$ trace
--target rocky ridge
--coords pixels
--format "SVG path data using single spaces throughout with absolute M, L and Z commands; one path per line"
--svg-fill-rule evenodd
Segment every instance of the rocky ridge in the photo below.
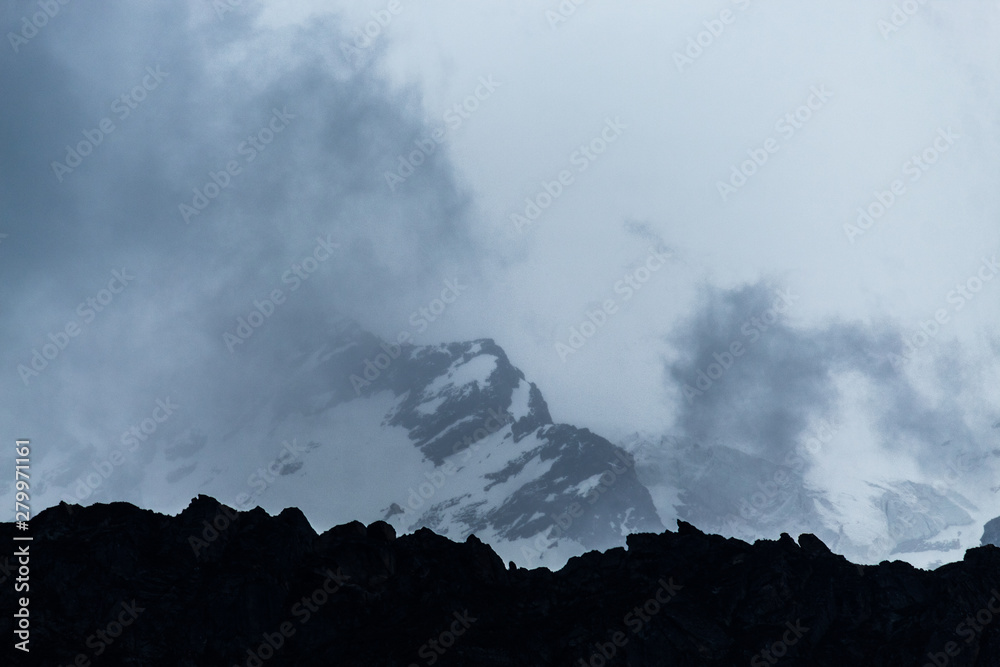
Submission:
M 1000 665 L 1000 549 L 990 545 L 969 550 L 963 560 L 927 572 L 897 561 L 862 567 L 834 554 L 812 534 L 751 543 L 705 534 L 682 520 L 676 532 L 629 534 L 626 547 L 574 557 L 560 571 L 506 567 L 493 550 L 473 535 L 458 543 L 424 529 L 398 537 L 387 522 L 344 524 L 317 535 L 299 510 L 288 509 L 273 517 L 259 509 L 240 513 L 203 495 L 177 516 L 165 516 L 124 503 L 82 507 L 63 504 L 43 511 L 30 522 L 30 566 L 31 654 L 16 654 L 9 664 L 28 665 L 435 665 L 700 665 Z M 15 609 L 13 588 L 0 588 L 2 608 Z M 14 524 L 0 524 L 0 538 L 10 545 Z M 0 631 L 11 638 L 12 615 L 0 620 Z

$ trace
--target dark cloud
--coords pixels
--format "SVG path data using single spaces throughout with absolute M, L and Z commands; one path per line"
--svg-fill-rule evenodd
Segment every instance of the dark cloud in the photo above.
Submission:
M 940 443 L 950 439 L 962 442 L 968 452 L 982 449 L 965 420 L 965 411 L 957 396 L 961 380 L 953 370 L 964 365 L 958 358 L 938 368 L 935 381 L 945 390 L 940 397 L 929 397 L 915 387 L 909 374 L 891 364 L 890 355 L 904 357 L 901 330 L 889 323 L 871 325 L 837 322 L 810 328 L 797 326 L 795 309 L 802 304 L 794 288 L 775 287 L 763 281 L 730 289 L 703 287 L 693 316 L 680 327 L 671 340 L 679 356 L 666 367 L 670 387 L 683 389 L 676 423 L 680 435 L 704 443 L 737 446 L 779 464 L 809 436 L 808 428 L 819 420 L 839 421 L 841 400 L 853 398 L 841 395 L 836 378 L 855 373 L 869 381 L 879 397 L 871 410 L 880 445 L 897 454 L 914 457 L 928 473 L 935 473 L 947 454 L 940 451 Z
M 348 63 L 338 46 L 347 30 L 334 16 L 318 17 L 306 26 L 266 28 L 258 11 L 243 7 L 218 19 L 203 7 L 70 3 L 18 51 L 0 49 L 0 135 L 4 146 L 0 167 L 0 299 L 0 370 L 5 376 L 0 416 L 5 432 L 29 434 L 50 444 L 39 453 L 107 445 L 149 412 L 155 399 L 168 394 L 183 406 L 181 426 L 210 431 L 221 428 L 287 377 L 294 351 L 321 339 L 341 316 L 352 316 L 377 332 L 435 294 L 444 278 L 459 275 L 473 281 L 479 251 L 469 236 L 469 204 L 441 150 L 432 155 L 393 193 L 383 173 L 427 131 L 417 91 L 391 86 L 379 73 L 379 49 L 371 47 L 362 63 Z M 277 288 L 286 299 L 251 338 L 230 353 L 222 336 Z M 30 366 L 33 351 L 61 341 L 66 345 L 26 387 L 17 368 Z M 102 299 L 116 269 L 135 278 L 85 320 L 86 299 Z M 95 144 L 72 170 L 51 167 L 82 141 Z M 8 2 L 0 14 L 2 26 L 17 26 L 27 9 Z M 307 280 L 290 278 L 307 257 L 321 258 Z M 187 222 L 179 205 L 205 206 Z M 73 322 L 81 331 L 65 341 L 61 332 Z

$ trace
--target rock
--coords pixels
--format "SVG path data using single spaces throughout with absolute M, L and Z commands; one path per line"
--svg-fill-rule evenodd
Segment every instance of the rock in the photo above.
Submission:
M 964 561 L 926 572 L 896 561 L 861 567 L 834 553 L 814 534 L 748 543 L 705 533 L 683 520 L 674 532 L 632 534 L 627 547 L 575 556 L 559 571 L 506 566 L 490 547 L 472 534 L 459 544 L 426 529 L 398 536 L 386 522 L 351 522 L 317 535 L 296 508 L 272 517 L 260 510 L 238 512 L 202 495 L 178 516 L 165 516 L 124 503 L 85 507 L 61 505 L 43 511 L 31 521 L 30 591 L 17 594 L 9 583 L 0 589 L 0 606 L 16 609 L 15 595 L 30 595 L 31 654 L 12 651 L 15 665 L 240 665 L 251 667 L 354 665 L 628 665 L 632 666 L 770 664 L 793 665 L 845 665 L 1000 664 L 1000 621 L 992 610 L 1000 603 L 1000 549 L 991 545 L 968 550 Z M 0 524 L 0 540 L 13 545 L 14 524 Z M 0 632 L 12 637 L 12 613 L 0 619 Z M 12 557 L 3 570 L 13 579 Z

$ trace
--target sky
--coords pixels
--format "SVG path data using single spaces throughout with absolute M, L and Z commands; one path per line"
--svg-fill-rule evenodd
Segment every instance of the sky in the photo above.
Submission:
M 0 433 L 44 443 L 37 454 L 102 451 L 167 396 L 183 405 L 184 422 L 226 429 L 286 370 L 289 356 L 315 345 L 343 314 L 386 339 L 409 331 L 420 344 L 492 337 L 543 391 L 553 417 L 618 440 L 632 433 L 667 433 L 731 445 L 779 460 L 826 418 L 844 425 L 827 455 L 848 474 L 860 465 L 933 482 L 947 456 L 942 443 L 974 456 L 998 447 L 999 266 L 1000 6 L 995 2 L 888 1 L 605 3 L 589 0 L 452 3 L 193 0 L 164 6 L 43 2 L 2 4 L 0 60 Z M 451 281 L 460 297 L 433 320 L 417 317 Z M 268 317 L 245 341 L 237 326 L 256 309 Z

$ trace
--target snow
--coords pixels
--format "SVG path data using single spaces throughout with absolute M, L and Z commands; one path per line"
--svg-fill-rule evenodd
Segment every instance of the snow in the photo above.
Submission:
M 444 375 L 440 376 L 427 386 L 424 391 L 425 395 L 436 395 L 449 386 L 460 387 L 476 382 L 481 388 L 485 386 L 490 376 L 497 367 L 497 358 L 492 355 L 479 355 L 466 361 L 459 360 L 454 363 Z
M 515 420 L 523 418 L 529 414 L 530 402 L 530 385 L 524 380 L 520 380 L 518 384 L 513 391 L 511 398 L 512 402 L 509 411 L 513 416 Z
M 445 401 L 447 397 L 441 396 L 431 399 L 420 404 L 416 408 L 416 412 L 422 415 L 432 415 Z
M 578 484 L 574 487 L 579 495 L 584 496 L 590 491 L 600 485 L 601 476 L 605 473 L 603 472 L 591 476 Z
M 461 541 L 492 512 L 504 506 L 521 488 L 548 472 L 555 460 L 541 461 L 541 429 L 514 443 L 509 425 L 447 458 L 442 468 L 425 459 L 404 428 L 385 426 L 386 415 L 393 414 L 409 393 L 396 396 L 386 391 L 326 408 L 335 394 L 321 389 L 301 398 L 300 411 L 277 417 L 278 396 L 247 404 L 241 425 L 232 432 L 209 434 L 206 446 L 192 456 L 167 460 L 163 443 L 126 454 L 125 464 L 115 467 L 110 475 L 141 478 L 136 504 L 175 513 L 187 506 L 193 496 L 203 492 L 241 510 L 259 505 L 273 515 L 292 505 L 301 509 L 318 532 L 354 519 L 367 523 L 384 517 L 384 511 L 395 502 L 405 511 L 388 520 L 402 533 L 424 526 Z M 843 419 L 809 458 L 811 465 L 804 482 L 831 503 L 815 505 L 822 524 L 854 543 L 844 555 L 859 563 L 901 558 L 921 568 L 961 559 L 965 549 L 978 545 L 982 524 L 997 513 L 984 503 L 982 511 L 948 487 L 943 493 L 972 514 L 976 524 L 948 527 L 930 541 L 937 543 L 960 542 L 955 550 L 892 554 L 881 494 L 894 489 L 904 503 L 919 499 L 897 484 L 900 478 L 921 479 L 914 471 L 890 468 L 891 461 L 853 448 L 864 433 L 864 425 Z M 477 528 L 475 533 L 503 557 L 524 566 L 558 567 L 585 549 L 567 538 L 549 539 L 543 511 L 533 508 L 524 514 L 506 518 L 518 526 L 538 520 L 545 528 L 536 536 L 510 541 L 499 534 L 509 526 Z M 499 362 L 496 356 L 482 353 L 478 344 L 470 348 L 477 356 L 460 358 L 425 387 L 415 413 L 421 416 L 433 415 L 455 395 L 486 387 Z M 664 525 L 671 526 L 676 516 L 680 490 L 666 480 L 673 452 L 654 436 L 637 437 L 622 444 L 637 456 L 636 473 L 649 490 Z M 73 503 L 67 470 L 82 470 L 80 476 L 98 478 L 93 465 L 84 466 L 67 453 L 62 461 L 49 461 L 52 472 L 43 476 L 38 494 L 41 506 L 53 505 L 63 498 Z M 529 414 L 531 384 L 522 378 L 512 392 L 510 412 L 517 420 Z M 305 375 L 350 344 L 331 351 L 324 345 L 304 360 L 299 373 Z M 568 491 L 584 497 L 601 484 L 600 473 L 570 486 Z M 516 474 L 498 484 L 487 476 L 515 461 L 523 464 Z M 118 480 L 98 481 L 98 492 L 83 502 L 100 501 Z M 438 439 L 478 417 L 467 415 L 445 427 Z M 293 447 L 289 458 L 286 443 L 318 443 L 303 450 Z M 635 514 L 628 509 L 621 530 L 624 536 Z M 270 464 L 284 468 L 286 475 L 265 473 Z M 238 502 L 244 495 L 254 496 L 248 506 Z M 556 500 L 556 493 L 548 493 L 545 502 Z M 818 426 L 810 425 L 807 434 L 818 432 Z
M 389 391 L 381 393 L 340 404 L 315 414 L 292 413 L 276 424 L 269 422 L 269 411 L 261 411 L 258 417 L 214 447 L 207 447 L 194 458 L 199 465 L 195 473 L 173 483 L 166 482 L 166 473 L 187 461 L 166 462 L 161 452 L 145 469 L 144 504 L 180 511 L 200 492 L 238 509 L 249 509 L 258 505 L 273 515 L 293 506 L 301 509 L 317 532 L 355 519 L 367 523 L 382 518 L 381 511 L 404 496 L 419 474 L 434 468 L 413 445 L 405 428 L 382 426 L 385 416 L 399 401 Z M 289 475 L 266 474 L 266 467 L 273 463 L 303 463 Z M 289 452 L 282 443 L 295 441 L 301 446 L 311 442 L 320 444 L 303 452 L 293 447 Z M 251 495 L 250 503 L 241 507 L 239 499 Z M 217 473 L 197 474 L 217 468 Z

